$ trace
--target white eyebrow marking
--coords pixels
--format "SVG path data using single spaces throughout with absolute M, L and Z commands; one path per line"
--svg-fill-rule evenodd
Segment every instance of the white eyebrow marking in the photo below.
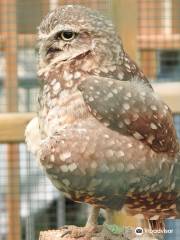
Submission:
M 53 30 L 51 30 L 49 34 L 45 33 L 39 32 L 39 40 L 44 40 L 48 38 L 49 38 L 55 34 L 55 33 L 60 32 L 64 30 L 68 30 L 70 31 L 77 32 L 77 34 L 80 30 L 77 26 L 73 25 L 67 25 L 69 24 L 64 25 L 58 24 L 58 26 L 57 24 Z

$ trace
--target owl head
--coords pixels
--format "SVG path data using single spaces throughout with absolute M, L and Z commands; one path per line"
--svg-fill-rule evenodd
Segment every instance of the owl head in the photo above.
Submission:
M 76 5 L 67 5 L 56 8 L 57 9 L 49 13 L 43 20 L 40 25 L 38 29 L 39 51 L 39 68 L 47 67 L 49 65 L 64 63 L 63 64 L 70 61 L 83 59 L 89 56 L 93 57 L 98 65 L 107 64 L 110 62 L 117 61 L 120 51 L 122 51 L 122 47 L 120 43 L 120 40 L 115 31 L 113 24 L 98 12 L 82 6 Z

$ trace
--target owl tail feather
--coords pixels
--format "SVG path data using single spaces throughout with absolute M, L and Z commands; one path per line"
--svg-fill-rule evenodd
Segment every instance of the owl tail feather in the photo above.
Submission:
M 165 223 L 164 219 L 159 219 L 157 220 L 147 220 L 149 221 L 149 225 L 151 230 L 161 230 L 165 229 Z

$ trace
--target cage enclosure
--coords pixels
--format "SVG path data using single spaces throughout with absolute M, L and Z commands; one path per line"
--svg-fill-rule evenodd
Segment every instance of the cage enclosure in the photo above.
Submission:
M 178 136 L 180 139 L 180 106 L 179 102 L 180 94 L 180 0 L 174 0 L 78 0 L 10 0 L 0 0 L 0 7 L 0 240 L 31 240 L 38 239 L 40 231 L 55 229 L 64 225 L 71 225 L 84 226 L 88 209 L 87 205 L 76 203 L 67 199 L 59 192 L 55 188 L 39 167 L 35 159 L 27 150 L 24 140 L 24 131 L 27 124 L 36 114 L 40 83 L 37 77 L 37 27 L 46 14 L 60 5 L 69 4 L 79 4 L 98 10 L 113 21 L 122 40 L 124 47 L 132 59 L 136 61 L 142 70 L 151 82 L 154 89 L 170 107 L 173 113 L 174 121 Z M 136 227 L 141 225 L 141 218 L 129 216 L 126 212 L 122 211 L 114 215 L 114 221 L 118 224 Z M 180 238 L 180 230 L 179 223 L 174 222 L 173 226 L 174 232 L 166 236 L 166 240 Z M 102 215 L 99 222 L 104 222 Z

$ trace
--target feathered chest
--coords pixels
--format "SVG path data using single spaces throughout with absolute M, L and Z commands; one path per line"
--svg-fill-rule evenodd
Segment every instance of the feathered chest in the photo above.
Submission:
M 60 130 L 69 126 L 69 127 L 76 122 L 87 117 L 89 115 L 88 110 L 85 104 L 82 96 L 80 92 L 76 89 L 68 89 L 60 90 L 60 82 L 56 82 L 53 84 L 49 84 L 44 86 L 40 95 L 40 107 L 39 111 L 40 129 L 44 136 L 49 136 L 54 134 Z

